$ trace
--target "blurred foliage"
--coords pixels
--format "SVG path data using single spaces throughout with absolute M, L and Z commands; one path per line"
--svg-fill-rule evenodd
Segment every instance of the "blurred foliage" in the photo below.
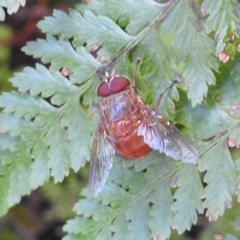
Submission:
M 0 73 L 1 71 L 0 80 L 0 91 L 9 91 L 12 89 L 12 85 L 11 84 L 8 80 L 13 74 L 11 70 L 10 71 L 8 63 L 10 56 L 10 47 L 8 44 L 12 36 L 12 32 L 10 28 L 3 24 L 0 24 Z
M 71 211 L 72 207 L 79 197 L 79 193 L 82 188 L 86 185 L 88 178 L 88 168 L 84 168 L 79 174 L 72 172 L 69 174 L 68 178 L 65 179 L 62 184 L 55 184 L 51 181 L 44 185 L 42 189 L 42 192 L 45 198 L 52 202 L 52 207 L 49 213 L 47 214 L 51 214 L 51 211 L 53 211 L 52 215 L 57 216 L 61 219 L 65 220 L 69 218 L 74 216 L 74 214 L 72 210 Z

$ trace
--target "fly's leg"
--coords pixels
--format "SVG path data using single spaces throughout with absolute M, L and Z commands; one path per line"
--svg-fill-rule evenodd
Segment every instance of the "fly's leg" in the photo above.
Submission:
M 156 105 L 155 109 L 156 113 L 159 107 L 163 96 L 167 91 L 171 91 L 171 90 L 174 85 L 175 84 L 180 82 L 180 80 L 181 79 L 177 78 L 176 79 L 172 81 L 172 82 L 160 95 L 156 104 Z
M 156 113 L 159 107 L 163 96 L 167 91 L 171 91 L 171 90 L 174 85 L 175 84 L 181 82 L 181 78 L 179 77 L 172 81 L 172 82 L 160 95 L 156 104 L 156 105 L 155 109 Z M 138 58 L 137 59 L 136 66 L 135 68 L 133 77 L 132 82 L 132 86 L 136 92 L 136 77 L 137 71 L 142 60 L 140 57 Z
M 134 89 L 135 91 L 136 89 L 136 76 L 138 68 L 142 60 L 141 58 L 137 58 L 136 66 L 134 72 L 132 83 L 132 85 Z

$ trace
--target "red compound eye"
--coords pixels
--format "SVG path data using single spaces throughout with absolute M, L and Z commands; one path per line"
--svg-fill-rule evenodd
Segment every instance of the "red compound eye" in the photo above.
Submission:
M 111 94 L 110 91 L 108 83 L 104 82 L 102 83 L 101 83 L 97 89 L 97 95 L 101 97 L 105 97 L 110 95 Z
M 110 83 L 110 89 L 111 93 L 117 93 L 126 89 L 130 84 L 129 80 L 125 77 L 121 76 L 117 77 L 115 77 Z
M 103 97 L 109 96 L 109 95 L 120 92 L 126 89 L 130 84 L 129 80 L 126 77 L 120 76 L 116 77 L 114 77 L 109 83 L 105 82 L 101 83 L 97 89 L 97 92 L 98 96 Z M 110 84 L 110 89 L 109 87 Z

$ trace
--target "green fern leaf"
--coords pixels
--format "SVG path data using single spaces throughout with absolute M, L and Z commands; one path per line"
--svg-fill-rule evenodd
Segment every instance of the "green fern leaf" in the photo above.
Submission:
M 209 0 L 205 0 L 202 5 L 201 11 L 205 14 L 209 14 L 209 15 L 205 23 L 205 28 L 208 33 L 212 31 L 216 31 L 215 38 L 217 39 L 218 43 L 216 49 L 217 49 L 217 53 L 219 53 L 224 50 L 225 44 L 223 40 L 227 33 L 228 28 L 234 29 L 238 28 L 239 24 L 238 18 L 236 14 L 236 10 L 238 7 L 232 2 L 228 0 L 221 0 L 216 2 L 216 4 L 213 4 L 213 2 Z
M 33 163 L 32 164 L 31 168 L 30 181 L 33 188 L 34 189 L 38 187 L 43 185 L 49 179 L 50 175 L 50 171 L 46 163 L 47 162 L 49 158 L 47 155 L 47 149 L 45 144 L 42 141 L 35 145 L 32 152 L 32 157 L 35 159 Z
M 98 51 L 98 55 L 102 57 L 107 60 L 114 56 L 123 46 L 129 43 L 132 38 L 128 35 L 110 19 L 105 17 L 100 16 L 96 16 L 90 11 L 85 11 L 84 16 L 80 15 L 77 11 L 71 10 L 70 12 L 70 16 L 67 16 L 64 12 L 54 10 L 53 17 L 46 17 L 45 20 L 39 22 L 38 26 L 42 29 L 43 32 L 48 33 L 55 35 L 60 34 L 61 38 L 69 38 L 73 37 L 73 42 L 76 47 L 81 46 L 86 42 L 89 52 L 95 43 L 102 48 Z M 59 22 L 63 23 L 59 26 Z M 78 31 L 75 30 L 78 29 Z
M 214 52 L 212 49 L 214 48 L 214 44 L 210 37 L 209 38 L 203 30 L 201 25 L 197 22 L 196 18 L 197 18 L 196 14 L 190 7 L 188 1 L 180 1 L 173 10 L 163 22 L 161 29 L 163 33 L 170 33 L 175 31 L 175 33 L 172 40 L 173 46 L 179 50 L 178 55 L 180 61 L 185 61 L 186 63 L 183 71 L 185 89 L 189 89 L 188 94 L 188 98 L 191 99 L 193 107 L 197 105 L 197 104 L 202 102 L 203 98 L 207 96 L 208 89 L 207 84 L 210 85 L 215 84 L 215 77 L 211 71 L 211 69 L 217 70 L 218 64 L 216 60 L 213 56 Z
M 18 9 L 20 6 L 24 6 L 26 2 L 26 0 L 6 0 L 6 5 L 8 14 L 16 13 Z
M 236 168 L 233 161 L 225 142 L 225 140 L 219 140 L 208 152 L 204 154 L 199 166 L 200 171 L 207 171 L 207 172 L 203 180 L 208 184 L 204 191 L 205 200 L 204 203 L 204 207 L 207 208 L 207 215 L 210 221 L 215 221 L 218 217 L 223 215 L 225 207 L 231 207 L 232 203 L 232 198 L 231 196 L 234 192 L 236 188 L 236 184 L 237 176 Z
M 210 15 L 207 20 L 205 24 L 206 30 L 209 33 L 214 30 L 216 30 L 217 25 L 220 19 L 221 13 L 221 9 L 224 2 L 223 0 L 216 2 L 216 4 L 213 4 L 213 2 L 209 0 L 205 0 L 202 5 L 202 9 L 201 7 L 202 12 L 209 14 L 211 14 Z
M 100 67 L 100 65 L 98 61 L 82 47 L 80 47 L 75 50 L 70 43 L 70 42 L 65 40 L 57 41 L 57 39 L 51 36 L 47 36 L 47 40 L 40 39 L 36 42 L 28 42 L 26 46 L 22 50 L 27 54 L 32 55 L 36 58 L 41 58 L 43 63 L 51 63 L 51 70 L 54 71 L 60 70 L 61 68 L 65 67 L 71 72 L 70 79 L 73 83 L 81 83 L 92 76 L 92 74 L 96 69 Z
M 61 126 L 63 127 L 67 127 L 67 130 L 64 137 L 68 140 L 68 147 L 70 154 L 70 165 L 74 170 L 76 172 L 78 171 L 80 167 L 84 166 L 86 160 L 90 154 L 89 150 L 89 146 L 91 141 L 91 138 L 89 133 L 94 130 L 91 127 L 89 119 L 88 120 L 85 113 L 84 115 L 83 109 L 79 107 L 79 102 L 75 101 L 72 105 L 66 112 L 63 116 L 61 120 Z
M 163 156 L 159 156 L 159 152 L 152 152 L 147 158 L 141 161 L 138 167 L 140 173 L 133 169 L 125 169 L 130 166 L 124 162 L 122 164 L 123 168 L 114 167 L 110 173 L 109 180 L 95 201 L 93 200 L 88 191 L 82 192 L 89 200 L 81 200 L 74 208 L 79 217 L 74 220 L 70 220 L 64 228 L 66 232 L 77 234 L 77 235 L 71 235 L 70 239 L 78 239 L 77 236 L 87 234 L 81 230 L 75 231 L 72 229 L 77 229 L 78 222 L 86 221 L 90 224 L 94 219 L 94 231 L 91 232 L 90 238 L 97 238 L 101 239 L 102 236 L 113 236 L 114 239 L 120 239 L 124 237 L 127 239 L 136 239 L 141 234 L 141 239 L 149 239 L 152 237 L 161 237 L 161 239 L 167 239 L 170 235 L 174 217 L 171 208 L 173 201 L 169 184 L 170 178 L 173 174 L 181 165 L 177 166 L 170 160 Z M 193 188 L 197 191 L 202 188 L 196 170 L 195 166 L 194 174 L 189 176 L 187 180 L 192 176 L 200 185 L 196 186 L 188 190 L 189 182 L 187 181 L 181 182 L 182 191 L 189 191 L 194 195 Z M 196 211 L 202 211 L 201 201 L 200 197 L 196 197 L 195 199 L 191 198 L 191 206 L 193 206 L 194 216 L 196 215 Z M 196 220 L 189 211 L 184 214 L 185 219 L 189 224 Z M 116 230 L 116 223 L 121 224 L 121 229 L 128 229 L 128 232 Z M 142 171 L 142 167 L 151 161 L 144 173 Z M 189 195 L 178 201 L 185 201 L 189 204 L 188 200 Z M 160 190 L 164 191 L 165 194 L 160 194 Z M 118 214 L 121 209 L 121 215 Z M 71 228 L 68 226 L 71 222 Z M 190 171 L 187 167 L 186 171 Z M 187 174 L 184 171 L 182 174 Z M 159 159 L 156 160 L 157 155 Z M 198 196 L 201 194 L 198 192 Z
M 65 132 L 59 125 L 54 125 L 49 129 L 47 134 L 46 137 L 46 143 L 48 144 L 49 148 L 48 154 L 50 161 L 48 162 L 48 166 L 51 170 L 51 175 L 54 179 L 54 183 L 60 182 L 64 179 L 65 175 L 68 175 L 69 161 L 68 147 L 67 144 L 66 140 L 64 136 Z
M 0 21 L 6 20 L 5 19 L 5 13 L 3 9 L 3 7 L 7 9 L 7 13 L 11 15 L 12 13 L 16 13 L 20 6 L 25 6 L 26 0 L 1 0 L 0 3 Z
M 71 96 L 75 94 L 78 88 L 74 85 L 69 82 L 64 76 L 57 72 L 50 73 L 43 65 L 37 64 L 36 70 L 27 66 L 22 73 L 17 73 L 11 80 L 11 81 L 15 87 L 18 87 L 19 91 L 24 92 L 29 90 L 31 95 L 35 96 L 39 94 L 45 98 L 52 97 L 51 100 L 52 104 L 61 105 L 68 101 Z
M 150 239 L 151 234 L 150 233 L 148 224 L 150 216 L 149 215 L 149 206 L 145 199 L 142 199 L 135 201 L 134 205 L 128 209 L 126 213 L 126 217 L 127 221 L 129 221 L 128 227 L 129 233 L 127 238 L 130 239 L 134 239 L 139 238 L 139 233 L 141 233 L 141 238 L 144 240 Z
M 173 214 L 171 210 L 171 207 L 173 203 L 172 195 L 170 190 L 169 187 L 169 178 L 167 175 L 167 177 L 163 179 L 161 183 L 155 187 L 151 193 L 149 195 L 149 199 L 153 204 L 153 205 L 150 212 L 151 216 L 149 223 L 151 229 L 153 233 L 152 235 L 158 236 L 160 240 L 161 239 L 167 239 L 170 237 L 171 233 L 171 228 L 173 225 Z M 160 193 L 164 193 L 165 194 L 160 194 Z
M 5 109 L 3 110 L 7 113 L 13 113 L 20 118 L 23 117 L 29 120 L 30 120 L 38 115 L 43 115 L 47 113 L 45 112 L 54 112 L 55 110 L 52 106 L 42 99 L 43 98 L 29 96 L 29 94 L 23 93 L 11 92 L 13 93 L 3 93 L 0 97 L 0 106 Z M 19 105 L 21 105 L 21 108 L 19 108 Z
M 174 199 L 176 200 L 172 206 L 172 210 L 174 211 L 174 228 L 177 229 L 179 234 L 182 234 L 186 229 L 190 230 L 192 224 L 196 224 L 197 220 L 197 213 L 203 213 L 203 208 L 201 198 L 202 198 L 203 190 L 202 184 L 199 178 L 196 167 L 193 165 L 188 164 L 182 169 L 173 177 L 176 185 L 180 187 L 177 190 L 174 195 Z M 185 195 L 185 198 L 182 198 L 182 195 Z
M 154 1 L 138 0 L 140 1 L 134 0 L 124 0 L 120 3 L 113 0 L 100 0 L 91 2 L 87 5 L 78 4 L 77 9 L 78 11 L 82 12 L 88 9 L 96 13 L 94 14 L 107 16 L 112 19 L 116 22 L 122 27 L 126 28 L 126 32 L 133 35 L 137 34 L 140 31 L 148 24 L 150 23 L 153 18 L 157 16 L 161 10 L 162 5 Z
M 33 189 L 31 185 L 30 179 L 31 169 L 31 159 L 29 155 L 25 155 L 18 161 L 18 165 L 15 166 L 9 174 L 9 184 L 8 195 L 7 199 L 9 207 L 14 205 L 19 202 L 22 196 L 25 195 L 30 194 L 31 190 Z

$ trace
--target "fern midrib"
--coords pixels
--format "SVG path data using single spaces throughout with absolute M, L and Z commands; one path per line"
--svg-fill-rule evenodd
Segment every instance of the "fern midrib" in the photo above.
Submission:
M 123 55 L 127 52 L 128 52 L 142 40 L 152 29 L 156 27 L 158 23 L 166 17 L 172 9 L 180 0 L 170 0 L 169 6 L 162 12 L 159 13 L 148 26 L 147 26 L 138 34 L 133 38 L 132 42 L 129 42 L 114 58 L 107 63 L 104 69 L 105 71 L 111 68 L 114 63 Z
M 235 126 L 229 127 L 230 128 L 224 130 L 216 135 L 211 139 L 206 142 L 209 142 L 210 143 L 207 147 L 199 151 L 199 154 L 200 156 L 205 154 L 208 151 L 220 140 L 227 137 L 228 136 L 232 133 L 237 129 L 240 128 L 240 121 L 238 122 L 234 125 Z

